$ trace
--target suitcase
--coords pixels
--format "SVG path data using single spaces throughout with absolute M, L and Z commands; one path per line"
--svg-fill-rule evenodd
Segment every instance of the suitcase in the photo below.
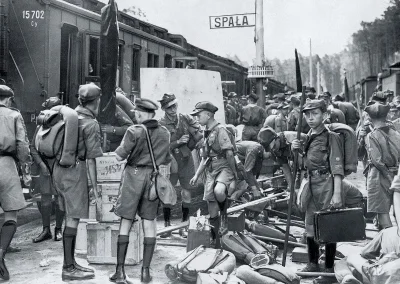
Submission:
M 315 239 L 320 243 L 329 243 L 346 242 L 366 239 L 365 230 L 365 222 L 363 208 L 349 208 L 347 209 L 342 209 L 323 211 L 316 212 L 314 215 L 314 227 Z

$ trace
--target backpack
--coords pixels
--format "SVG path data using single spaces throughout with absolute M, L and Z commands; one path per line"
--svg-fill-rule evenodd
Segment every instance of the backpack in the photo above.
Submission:
M 57 159 L 61 166 L 73 166 L 76 162 L 76 158 L 78 142 L 78 115 L 76 111 L 66 106 L 56 106 L 48 110 L 41 111 L 37 118 L 37 123 L 39 126 L 36 133 L 34 144 L 35 148 L 41 156 L 47 159 Z
M 354 130 L 350 126 L 340 123 L 334 123 L 330 124 L 327 124 L 326 127 L 330 132 L 334 132 L 339 134 L 341 140 L 344 147 L 344 155 L 343 155 L 345 175 L 352 173 L 356 173 L 357 169 L 358 161 L 358 147 L 357 138 Z
M 228 272 L 229 275 L 235 269 L 236 263 L 235 256 L 231 253 L 221 249 L 217 249 L 207 248 L 203 245 L 187 253 L 184 259 L 176 263 L 168 263 L 165 267 L 165 272 L 168 278 L 173 281 L 177 279 L 184 281 L 195 283 L 199 273 L 214 272 L 212 271 L 221 272 Z

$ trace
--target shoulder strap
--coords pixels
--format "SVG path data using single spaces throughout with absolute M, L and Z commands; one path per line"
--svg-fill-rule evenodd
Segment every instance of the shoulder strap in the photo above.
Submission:
M 158 172 L 158 168 L 155 159 L 151 139 L 148 132 L 147 127 L 142 124 L 138 125 L 141 127 L 142 127 L 145 133 L 148 147 L 152 162 L 153 166 L 154 172 Z

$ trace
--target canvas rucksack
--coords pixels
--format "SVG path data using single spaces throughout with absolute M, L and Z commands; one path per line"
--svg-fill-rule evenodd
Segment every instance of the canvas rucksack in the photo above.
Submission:
M 61 166 L 73 166 L 76 162 L 76 152 L 78 141 L 78 116 L 76 111 L 66 106 L 56 106 L 48 110 L 42 110 L 37 119 L 37 123 L 39 126 L 36 132 L 34 144 L 35 148 L 41 156 L 47 159 L 57 159 Z

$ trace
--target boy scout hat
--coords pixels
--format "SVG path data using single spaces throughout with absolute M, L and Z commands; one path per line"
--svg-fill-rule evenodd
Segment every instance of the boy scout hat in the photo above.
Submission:
M 159 99 L 158 102 L 160 102 L 162 110 L 168 108 L 177 103 L 177 101 L 175 95 L 172 93 L 165 93 L 160 101 Z
M 303 109 L 302 111 L 305 112 L 305 111 L 319 108 L 323 111 L 321 112 L 326 112 L 327 109 L 325 101 L 323 100 L 313 99 L 315 100 L 307 99 Z
M 214 113 L 218 111 L 218 108 L 210 102 L 206 101 L 202 101 L 204 102 L 200 102 L 195 105 L 195 108 L 191 114 L 192 115 L 194 116 L 203 111 L 208 111 Z
M 388 104 L 384 104 L 377 102 L 375 102 L 369 105 L 363 110 L 368 113 L 371 118 L 376 119 L 382 118 L 386 118 L 388 113 L 390 109 L 390 105 Z
M 386 102 L 387 98 L 387 93 L 381 91 L 377 91 L 372 94 L 371 100 L 373 101 Z
M 153 112 L 158 109 L 158 107 L 156 103 L 149 99 L 143 98 L 136 98 L 135 103 L 135 110 L 136 110 L 144 112 L 149 112 L 149 113 Z
M 231 92 L 228 94 L 228 98 L 233 98 L 237 97 L 237 94 L 235 92 Z
M 89 102 L 101 97 L 101 90 L 97 85 L 90 83 L 91 84 L 80 85 L 78 92 L 78 99 L 82 102 Z
M 323 92 L 320 96 L 322 98 L 323 97 L 327 97 L 331 98 L 331 95 L 329 91 L 325 91 L 327 92 Z
M 312 100 L 316 99 L 316 96 L 314 92 L 307 92 L 306 94 L 307 98 Z
M 289 105 L 284 103 L 282 103 L 278 105 L 277 109 L 285 109 L 289 108 Z
M 276 132 L 271 127 L 267 126 L 262 128 L 261 129 L 258 134 L 257 139 L 259 143 L 265 147 L 268 147 L 271 142 L 278 136 Z
M 12 89 L 5 85 L 0 85 L 0 97 L 13 97 L 14 95 L 14 93 Z
M 339 93 L 341 94 L 336 95 L 333 100 L 337 102 L 339 102 L 337 101 L 341 102 L 345 100 L 344 97 L 344 93 Z
M 257 94 L 253 93 L 250 94 L 250 96 L 249 94 L 247 98 L 250 98 L 256 101 L 258 101 L 258 97 Z
M 290 102 L 296 105 L 300 105 L 300 100 L 297 95 L 291 95 L 290 100 Z
M 62 104 L 61 100 L 57 97 L 51 97 L 47 99 L 42 105 L 43 108 L 49 109 L 55 106 L 61 105 Z

